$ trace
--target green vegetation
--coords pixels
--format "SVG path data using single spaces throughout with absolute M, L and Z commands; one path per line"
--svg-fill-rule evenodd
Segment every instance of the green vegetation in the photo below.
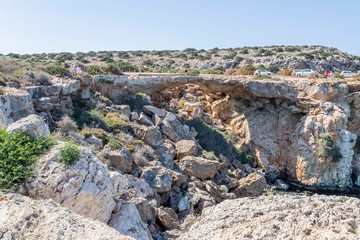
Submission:
M 99 77 L 98 82 L 108 84 L 110 84 L 114 82 L 110 79 L 103 77 L 101 78 L 100 79 Z
M 218 68 L 214 68 L 203 70 L 199 73 L 203 74 L 224 74 L 225 71 L 224 70 L 222 67 L 216 67 Z
M 252 78 L 256 80 L 270 79 L 273 77 L 266 75 L 257 75 Z
M 338 148 L 329 134 L 323 133 L 322 135 L 321 133 L 317 143 L 317 148 L 318 156 L 322 158 L 330 159 L 334 162 L 337 162 L 342 156 L 340 152 L 339 147 Z
M 254 161 L 253 157 L 249 154 L 240 151 L 239 149 L 235 148 L 232 141 L 236 140 L 232 134 L 228 135 L 222 132 L 217 128 L 202 122 L 202 121 L 196 119 L 192 119 L 194 120 L 187 121 L 187 125 L 195 128 L 198 133 L 197 137 L 201 146 L 202 146 L 205 151 L 209 152 L 213 152 L 216 157 L 218 157 L 222 154 L 230 159 L 237 159 L 244 163 L 251 163 Z M 206 153 L 208 157 L 212 154 Z
M 66 142 L 64 146 L 61 148 L 60 149 L 60 162 L 64 164 L 66 167 L 70 167 L 71 166 L 79 159 L 80 153 L 80 148 L 76 145 L 72 143 L 68 142 Z
M 87 66 L 85 70 L 85 71 L 91 75 L 99 75 L 106 74 L 106 69 L 103 67 L 93 64 L 88 66 Z
M 129 105 L 133 112 L 134 111 L 142 111 L 143 106 L 145 105 L 149 105 L 150 103 L 148 99 L 144 93 L 139 92 L 126 101 L 126 104 Z
M 71 75 L 70 74 L 69 70 L 64 67 L 60 65 L 50 65 L 52 66 L 48 66 L 43 70 L 46 72 L 52 75 L 59 75 L 63 77 L 67 76 Z
M 344 79 L 345 79 L 345 77 L 341 75 L 339 74 L 341 73 L 335 73 L 335 78 Z
M 126 127 L 130 125 L 130 124 L 121 118 L 120 114 L 116 113 L 108 113 L 105 117 L 105 122 L 112 128 L 117 128 Z
M 107 72 L 110 74 L 117 75 L 122 75 L 122 72 L 138 72 L 138 67 L 135 66 L 130 63 L 123 61 L 120 60 L 120 61 L 113 62 L 109 64 L 108 64 L 107 68 Z
M 161 72 L 164 73 L 178 73 L 178 70 L 170 68 L 164 68 L 164 70 L 163 68 Z
M 23 183 L 25 179 L 33 175 L 33 165 L 37 157 L 49 150 L 54 143 L 53 139 L 40 137 L 33 139 L 24 131 L 18 131 L 12 134 L 8 134 L 5 130 L 1 130 L 0 133 L 0 189 L 4 191 L 19 188 Z
M 202 152 L 202 156 L 207 159 L 212 160 L 219 160 L 219 159 L 215 154 L 213 151 L 209 151 L 203 150 Z

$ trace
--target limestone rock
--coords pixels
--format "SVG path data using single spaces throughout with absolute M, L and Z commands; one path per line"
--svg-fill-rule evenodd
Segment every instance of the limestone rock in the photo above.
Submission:
M 151 118 L 147 116 L 143 113 L 140 113 L 140 115 L 138 119 L 139 122 L 147 126 L 154 126 L 154 124 L 151 119 Z
M 70 239 L 85 240 L 89 239 L 100 240 L 129 240 L 134 238 L 125 236 L 103 223 L 87 218 L 81 216 L 74 213 L 70 210 L 61 206 L 57 203 L 50 199 L 44 200 L 34 200 L 27 197 L 15 194 L 0 194 L 0 239 L 25 239 L 29 240 L 48 239 Z
M 153 147 L 158 147 L 163 144 L 163 140 L 162 135 L 158 128 L 159 127 L 147 127 L 144 132 L 144 135 L 142 139 L 144 142 L 152 146 Z
M 72 167 L 66 168 L 63 164 L 59 162 L 59 148 L 64 145 L 61 144 L 39 159 L 34 170 L 34 177 L 27 179 L 25 185 L 30 197 L 37 199 L 46 199 L 50 198 L 78 214 L 104 222 L 108 221 L 115 206 L 113 185 L 106 166 L 102 163 L 86 148 L 82 148 L 80 153 L 79 160 L 75 162 Z
M 27 132 L 31 137 L 43 136 L 45 137 L 50 135 L 50 133 L 48 125 L 42 121 L 41 117 L 37 116 L 39 115 L 32 114 L 13 123 L 9 125 L 7 129 L 9 133 L 12 133 L 18 130 L 22 130 Z
M 214 177 L 214 176 L 218 171 L 221 167 L 221 163 L 212 160 L 208 160 L 204 158 L 188 156 L 181 159 L 178 164 L 179 167 L 186 176 L 191 177 L 193 176 L 200 179 L 210 179 Z
M 352 217 L 360 214 L 359 208 L 357 207 L 360 203 L 360 199 L 343 196 L 324 196 L 320 195 L 308 196 L 293 194 L 282 194 L 273 196 L 260 196 L 256 198 L 241 198 L 233 200 L 226 200 L 216 206 L 208 208 L 203 211 L 202 216 L 196 219 L 188 231 L 179 237 L 180 240 L 190 240 L 221 239 L 231 240 L 252 238 L 253 239 L 325 239 L 329 238 L 338 239 L 358 239 L 360 235 L 359 231 L 360 219 Z
M 5 109 L 6 114 L 7 112 L 7 116 L 11 117 L 14 121 L 16 121 L 27 116 L 31 114 L 34 114 L 34 109 L 30 94 L 26 91 L 18 89 L 5 87 L 6 88 L 3 88 L 4 95 L 0 95 L 0 102 L 4 103 Z
M 130 173 L 132 169 L 133 159 L 131 152 L 126 148 L 125 147 L 118 151 L 110 150 L 109 150 L 106 155 L 106 157 L 110 160 L 111 164 L 114 168 L 118 169 L 124 173 Z
M 122 205 L 120 211 L 112 216 L 112 217 L 108 224 L 111 227 L 115 229 L 120 233 L 134 238 L 138 240 L 148 240 L 152 239 L 151 235 L 146 225 L 141 218 L 137 209 L 135 205 L 131 203 Z
M 136 207 L 142 220 L 145 222 L 143 223 L 155 223 L 156 213 L 155 208 L 153 208 L 150 204 L 148 200 L 143 197 L 135 197 L 137 198 L 132 198 L 129 203 L 133 203 Z
M 165 168 L 159 167 L 150 167 L 145 169 L 144 168 L 143 174 L 142 172 L 141 178 L 145 179 L 148 184 L 155 189 L 156 192 L 161 193 L 167 192 L 171 190 L 172 182 L 173 180 L 171 175 Z
M 255 172 L 250 174 L 247 177 L 240 179 L 239 183 L 239 187 L 238 187 L 234 190 L 234 194 L 238 197 L 256 196 L 260 195 L 266 186 L 266 180 L 264 176 L 259 174 Z
M 179 223 L 177 214 L 175 212 L 172 208 L 168 208 L 162 207 L 161 208 L 157 208 L 156 211 L 157 218 L 158 218 L 160 222 L 166 229 L 177 228 L 179 227 Z
M 182 140 L 176 143 L 177 159 L 181 159 L 186 156 L 195 156 L 195 153 L 196 155 L 198 149 L 197 146 L 196 142 L 192 140 Z
M 129 188 L 129 184 L 130 186 L 128 179 L 122 174 L 118 172 L 112 171 L 110 171 L 109 174 L 110 180 L 112 181 L 115 194 L 119 194 L 121 195 L 125 193 L 126 193 Z
M 166 117 L 164 119 L 161 126 L 161 132 L 165 135 L 171 140 L 175 142 L 186 139 L 192 139 L 192 137 L 191 133 L 188 128 L 183 125 L 182 125 L 180 121 L 175 118 L 177 117 L 173 114 L 168 113 Z
M 145 105 L 144 107 L 143 105 L 143 110 L 147 115 L 152 116 L 154 114 L 155 114 L 160 117 L 163 118 L 164 116 L 165 118 L 166 112 L 164 109 L 160 109 L 156 107 L 149 105 Z

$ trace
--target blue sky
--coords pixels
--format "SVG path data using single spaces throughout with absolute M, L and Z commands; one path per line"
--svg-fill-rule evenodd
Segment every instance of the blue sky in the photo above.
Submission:
M 299 1 L 289 0 L 180 0 L 50 0 L 0 0 L 0 53 L 6 54 L 10 52 L 21 53 L 66 52 L 109 50 L 144 50 L 183 49 L 190 47 L 200 49 L 274 45 L 323 45 L 336 48 L 360 56 L 360 13 L 360 0 L 303 0 Z

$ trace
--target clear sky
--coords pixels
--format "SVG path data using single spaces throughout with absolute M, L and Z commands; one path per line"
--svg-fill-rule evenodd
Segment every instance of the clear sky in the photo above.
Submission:
M 0 0 L 0 53 L 6 54 L 11 52 L 18 53 L 66 52 L 110 50 L 154 50 L 175 49 L 182 50 L 189 47 L 200 49 L 274 45 L 322 45 L 336 48 L 360 56 L 360 0 L 217 0 L 35 0 Z

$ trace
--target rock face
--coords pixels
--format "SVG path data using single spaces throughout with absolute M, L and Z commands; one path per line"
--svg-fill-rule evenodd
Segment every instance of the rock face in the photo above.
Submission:
M 177 159 L 181 159 L 186 156 L 194 156 L 197 152 L 197 145 L 195 141 L 191 140 L 182 140 L 176 143 Z
M 182 158 L 178 164 L 179 167 L 185 175 L 189 177 L 193 177 L 193 176 L 200 179 L 212 179 L 219 169 L 220 169 L 221 165 L 220 163 L 212 160 L 204 159 L 206 158 L 188 156 L 183 158 Z
M 9 133 L 12 133 L 18 130 L 22 130 L 25 131 L 33 137 L 42 136 L 46 137 L 50 135 L 49 126 L 45 123 L 43 121 L 38 115 L 32 114 L 13 123 L 9 125 L 7 129 Z
M 66 208 L 62 207 L 57 203 L 52 200 L 34 200 L 20 195 L 12 194 L 0 195 L 0 239 L 26 239 L 30 240 L 47 239 L 73 239 L 84 240 L 88 239 L 101 240 L 127 240 L 134 239 L 120 234 L 120 233 L 104 224 L 78 215 Z
M 109 222 L 109 226 L 115 229 L 122 234 L 130 236 L 137 240 L 148 240 L 152 239 L 151 235 L 146 225 L 142 220 L 136 207 L 134 204 L 126 204 L 122 205 L 120 211 L 113 216 Z
M 203 215 L 196 220 L 187 233 L 180 236 L 179 239 L 183 240 L 220 239 L 229 240 L 253 238 L 254 239 L 326 239 L 330 237 L 334 239 L 358 239 L 360 236 L 358 230 L 360 223 L 359 219 L 352 216 L 357 216 L 360 212 L 358 207 L 360 200 L 355 198 L 340 196 L 327 196 L 315 195 L 310 197 L 301 195 L 276 195 L 274 196 L 262 196 L 255 198 L 242 198 L 234 200 L 227 200 L 213 207 L 204 210 Z
M 30 197 L 37 199 L 46 199 L 50 198 L 78 214 L 106 223 L 110 218 L 112 212 L 115 206 L 113 185 L 110 179 L 108 171 L 105 165 L 100 162 L 88 149 L 82 147 L 79 159 L 72 167 L 67 168 L 59 162 L 59 149 L 61 145 L 52 150 L 46 155 L 39 160 L 35 169 L 35 177 L 28 178 L 25 185 Z

